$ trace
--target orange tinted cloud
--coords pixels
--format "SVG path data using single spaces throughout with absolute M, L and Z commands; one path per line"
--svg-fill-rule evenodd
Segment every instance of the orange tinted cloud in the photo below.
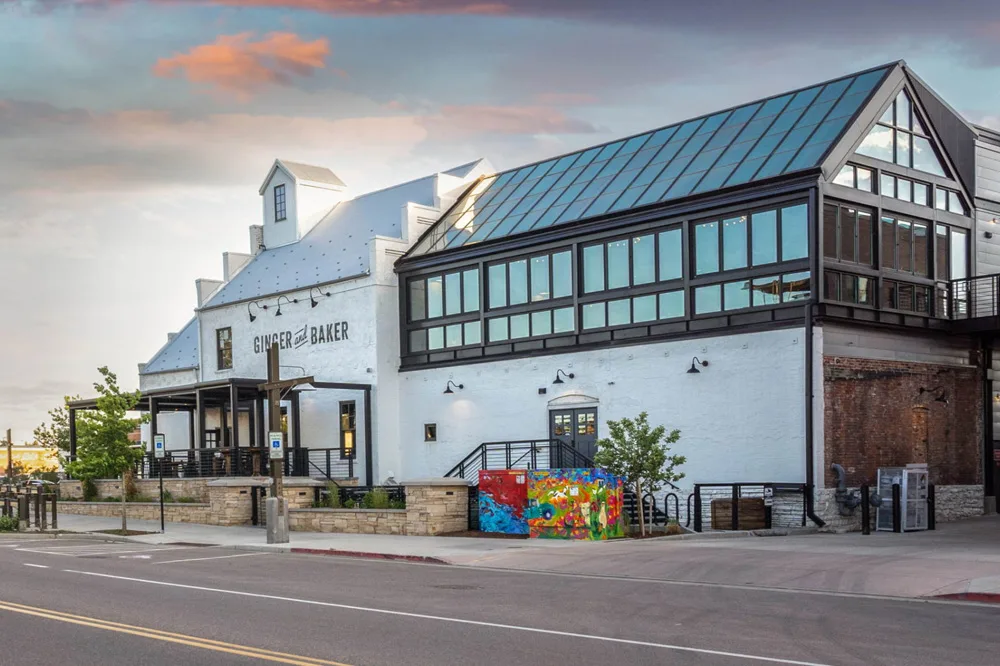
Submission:
M 511 8 L 505 0 L 211 0 L 215 4 L 249 7 L 279 7 L 351 15 L 403 15 L 424 14 L 439 15 L 458 14 L 493 15 L 510 13 Z
M 256 42 L 253 33 L 245 33 L 219 36 L 214 43 L 197 46 L 185 53 L 158 60 L 153 69 L 154 74 L 161 77 L 171 77 L 183 74 L 190 82 L 209 85 L 218 91 L 234 94 L 243 100 L 268 85 L 290 85 L 295 77 L 308 76 L 316 70 L 326 68 L 325 59 L 330 53 L 328 40 L 324 38 L 307 42 L 294 33 L 282 32 L 269 33 Z

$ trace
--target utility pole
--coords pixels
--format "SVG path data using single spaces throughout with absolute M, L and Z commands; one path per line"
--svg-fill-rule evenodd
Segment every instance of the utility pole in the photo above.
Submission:
M 278 343 L 273 343 L 267 352 L 267 382 L 258 385 L 258 390 L 267 392 L 269 411 L 269 420 L 268 451 L 271 456 L 273 451 L 283 454 L 285 444 L 281 426 L 280 404 L 283 391 L 288 391 L 299 385 L 313 382 L 312 376 L 280 381 L 279 350 Z M 287 504 L 283 496 L 283 455 L 270 459 L 270 466 L 272 482 L 272 496 L 266 501 L 267 543 L 285 543 L 289 542 Z
M 275 342 L 269 349 L 267 355 L 267 371 L 269 415 L 269 433 L 281 432 L 280 404 L 281 390 L 277 385 L 280 381 L 279 346 Z M 270 460 L 270 468 L 272 483 L 272 497 L 283 498 L 283 460 Z

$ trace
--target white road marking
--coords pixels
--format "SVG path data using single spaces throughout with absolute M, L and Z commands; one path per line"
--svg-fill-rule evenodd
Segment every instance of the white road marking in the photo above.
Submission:
M 399 611 L 328 602 L 198 586 L 75 570 L 62 570 L 67 573 L 177 588 L 286 602 L 403 617 L 501 629 L 572 638 L 663 649 L 667 650 L 797 666 L 830 666 L 826 664 L 708 649 L 653 642 L 584 634 L 531 627 Z
M 76 557 L 82 557 L 108 555 L 122 555 L 132 553 L 144 553 L 170 551 L 187 549 L 184 547 L 168 547 L 166 548 L 153 548 L 137 550 L 123 550 L 87 549 L 76 552 L 55 552 L 47 550 L 19 549 L 19 552 Z
M 233 558 L 264 555 L 269 553 L 257 552 L 252 553 L 248 553 L 220 556 L 197 558 L 184 559 L 164 561 L 157 562 L 157 564 L 168 564 L 200 561 L 224 559 Z
M 35 568 L 48 569 L 49 567 L 45 565 L 41 565 L 30 563 L 23 563 L 25 566 Z

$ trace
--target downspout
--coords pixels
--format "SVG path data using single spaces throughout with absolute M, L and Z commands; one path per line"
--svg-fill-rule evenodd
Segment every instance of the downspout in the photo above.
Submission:
M 806 514 L 813 523 L 820 527 L 825 526 L 825 522 L 814 513 L 814 439 L 813 434 L 814 420 L 813 411 L 814 401 L 813 378 L 814 371 L 813 354 L 813 306 L 819 301 L 818 292 L 820 287 L 819 260 L 819 232 L 822 216 L 822 211 L 819 205 L 818 193 L 819 185 L 810 191 L 810 207 L 814 213 L 814 222 L 811 226 L 812 236 L 810 246 L 810 275 L 812 286 L 810 297 L 804 309 L 805 325 L 805 431 L 806 499 Z

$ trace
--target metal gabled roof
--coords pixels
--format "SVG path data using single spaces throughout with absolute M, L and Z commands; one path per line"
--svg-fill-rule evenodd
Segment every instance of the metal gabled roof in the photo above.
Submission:
M 745 184 L 818 167 L 850 121 L 864 105 L 892 65 L 885 65 L 799 90 L 792 91 L 641 134 L 491 175 L 476 183 L 443 218 L 424 235 L 407 256 L 415 256 L 488 241 Z

